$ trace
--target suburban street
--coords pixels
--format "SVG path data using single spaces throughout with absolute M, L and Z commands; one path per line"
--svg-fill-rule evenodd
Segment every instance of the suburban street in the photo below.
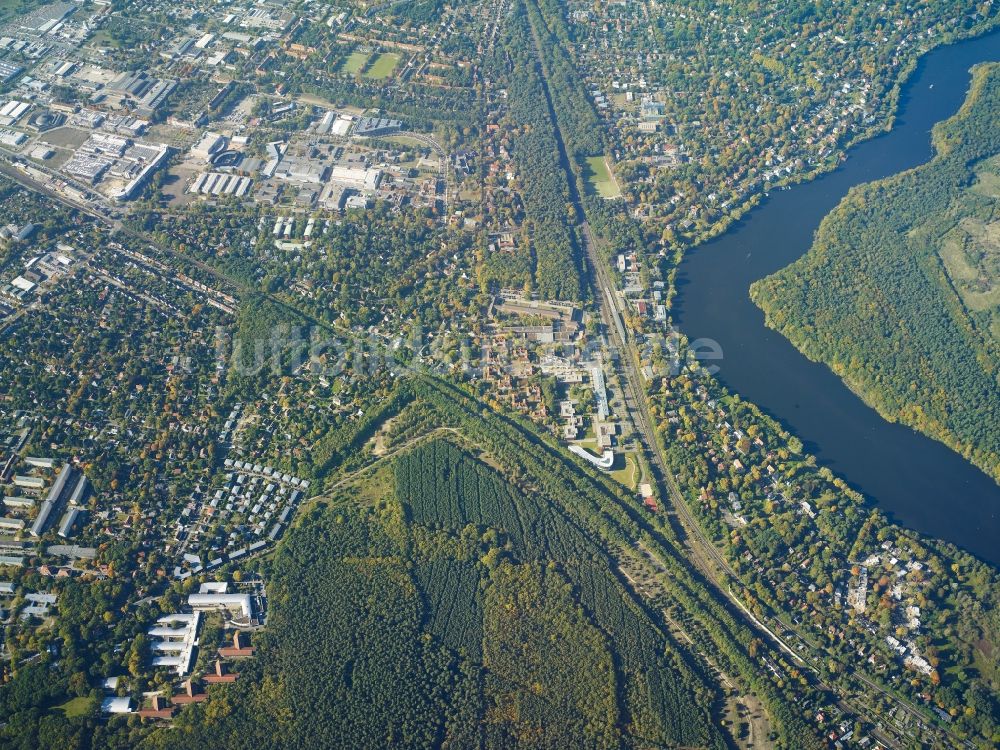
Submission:
M 635 429 L 644 453 L 652 469 L 654 484 L 664 490 L 665 511 L 690 560 L 710 585 L 722 596 L 737 605 L 733 610 L 746 624 L 795 661 L 810 671 L 817 686 L 838 696 L 842 710 L 865 718 L 874 724 L 880 724 L 872 712 L 857 705 L 856 700 L 831 686 L 819 677 L 820 671 L 809 655 L 803 656 L 792 648 L 779 632 L 788 629 L 804 641 L 799 634 L 783 623 L 768 625 L 749 611 L 734 592 L 733 587 L 741 588 L 743 584 L 717 547 L 706 537 L 687 505 L 657 443 L 643 384 L 638 353 L 627 333 L 618 304 L 618 290 L 597 250 L 598 246 L 588 222 L 559 127 L 557 114 L 548 91 L 548 82 L 537 38 L 533 38 L 549 108 L 572 201 L 580 220 L 577 226 L 593 291 L 605 330 L 611 332 L 611 344 L 620 354 L 617 360 L 627 417 Z M 946 738 L 958 747 L 960 740 L 945 730 L 930 726 L 917 706 L 887 691 L 865 675 L 846 664 L 847 674 L 894 703 L 900 710 L 912 716 L 925 731 L 930 730 L 941 742 Z M 902 737 L 889 736 L 882 728 L 875 730 L 880 740 L 892 748 L 902 747 Z

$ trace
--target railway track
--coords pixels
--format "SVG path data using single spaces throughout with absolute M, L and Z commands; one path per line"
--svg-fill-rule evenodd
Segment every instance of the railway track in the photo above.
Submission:
M 834 688 L 820 677 L 820 669 L 790 646 L 779 633 L 751 613 L 732 589 L 743 589 L 742 581 L 720 551 L 704 533 L 687 504 L 659 446 L 645 393 L 638 353 L 628 336 L 617 301 L 617 288 L 598 252 L 597 245 L 587 219 L 560 129 L 558 118 L 550 93 L 546 67 L 534 26 L 531 30 L 535 57 L 540 69 L 543 88 L 559 151 L 560 160 L 565 170 L 572 204 L 580 220 L 577 227 L 594 296 L 605 330 L 611 332 L 613 343 L 619 354 L 618 367 L 628 419 L 634 427 L 657 485 L 666 489 L 666 510 L 672 527 L 693 565 L 724 601 L 738 605 L 732 609 L 747 626 L 811 672 L 816 686 L 836 696 L 841 709 L 861 717 L 877 728 L 875 732 L 881 742 L 893 748 L 903 747 L 909 738 L 888 736 L 880 718 L 858 703 L 864 696 L 846 696 L 843 689 Z M 935 745 L 947 739 L 952 747 L 964 747 L 962 741 L 945 729 L 929 724 L 925 715 L 917 706 L 885 689 L 849 665 L 844 665 L 849 676 L 892 703 L 900 710 L 917 720 L 918 725 L 932 734 Z M 788 630 L 805 642 L 801 635 L 779 621 L 781 631 Z

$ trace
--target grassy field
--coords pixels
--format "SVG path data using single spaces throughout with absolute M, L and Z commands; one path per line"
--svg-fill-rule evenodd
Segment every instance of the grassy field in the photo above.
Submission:
M 987 311 L 1000 306 L 1000 285 L 992 285 L 986 290 L 977 290 L 975 284 L 984 277 L 982 270 L 970 263 L 960 244 L 962 237 L 949 237 L 943 241 L 939 253 L 956 291 L 969 309 L 975 311 Z M 967 222 L 966 229 L 970 225 L 973 232 L 978 231 L 981 251 L 986 258 L 991 253 L 996 254 L 1000 248 L 1000 242 L 992 236 L 996 234 L 997 230 L 990 231 L 990 227 L 977 226 L 972 222 Z
M 960 218 L 939 242 L 939 254 L 954 287 L 965 306 L 974 312 L 990 314 L 990 311 L 1000 311 L 1000 222 L 992 220 L 992 213 L 975 210 L 981 201 L 979 195 L 995 202 L 1000 196 L 1000 158 L 993 157 L 980 164 L 976 170 L 976 181 L 962 193 L 950 210 Z M 1000 314 L 992 313 L 992 323 L 987 328 L 996 340 Z
M 72 718 L 87 715 L 92 710 L 94 703 L 90 697 L 76 697 L 71 699 L 65 703 L 55 707 L 55 710 L 62 711 L 66 718 Z
M 974 192 L 995 199 L 1000 197 L 1000 157 L 996 156 L 982 163 L 976 171 L 976 180 L 970 189 Z
M 633 454 L 627 453 L 622 456 L 616 456 L 615 466 L 610 473 L 614 479 L 627 488 L 633 491 L 637 490 L 639 476 L 638 465 Z
M 395 53 L 381 53 L 364 75 L 367 79 L 380 80 L 385 79 L 392 75 L 401 58 L 399 54 Z
M 89 133 L 69 127 L 64 126 L 45 132 L 43 140 L 47 143 L 55 147 L 77 148 L 83 144 L 89 136 Z
M 341 72 L 353 75 L 357 74 L 363 67 L 371 55 L 365 52 L 356 51 L 351 53 L 341 66 Z
M 390 142 L 397 143 L 404 146 L 419 147 L 425 145 L 423 142 L 410 136 L 391 136 L 385 139 Z
M 121 47 L 120 43 L 107 31 L 103 29 L 98 29 L 91 37 L 87 43 L 90 47 L 94 48 L 111 47 L 116 49 Z
M 616 181 L 610 172 L 606 158 L 602 156 L 586 157 L 584 176 L 588 184 L 589 189 L 606 199 L 617 198 L 622 195 Z

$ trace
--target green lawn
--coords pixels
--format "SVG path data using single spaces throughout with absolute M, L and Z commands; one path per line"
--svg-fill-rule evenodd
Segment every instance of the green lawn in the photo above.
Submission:
M 55 710 L 62 711 L 65 717 L 69 719 L 89 714 L 94 706 L 93 700 L 89 697 L 75 697 L 65 703 L 55 707 Z
M 586 157 L 584 176 L 591 191 L 595 192 L 604 198 L 616 198 L 622 196 L 617 183 L 611 174 L 605 157 L 601 156 Z
M 367 52 L 353 51 L 348 57 L 341 66 L 341 72 L 353 75 L 357 74 L 363 67 L 371 55 Z
M 420 147 L 425 145 L 423 142 L 410 136 L 400 135 L 392 136 L 386 138 L 387 141 L 400 144 L 401 145 L 413 147 Z
M 121 47 L 120 42 L 107 31 L 103 29 L 98 29 L 91 37 L 87 43 L 90 47 L 94 48 L 111 47 L 116 49 Z
M 381 53 L 364 75 L 368 79 L 380 80 L 388 78 L 393 72 L 400 61 L 401 57 L 398 53 Z
M 635 457 L 630 453 L 626 453 L 623 461 L 621 456 L 616 456 L 615 468 L 611 471 L 611 477 L 627 488 L 633 491 L 637 490 L 638 480 L 638 466 Z

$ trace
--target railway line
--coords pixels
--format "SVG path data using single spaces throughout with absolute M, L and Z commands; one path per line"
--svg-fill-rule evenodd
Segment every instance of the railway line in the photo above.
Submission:
M 549 83 L 539 41 L 532 27 L 532 40 L 561 162 L 566 172 L 571 202 L 580 220 L 577 227 L 594 296 L 604 328 L 611 333 L 613 346 L 618 352 L 618 370 L 628 419 L 634 427 L 657 486 L 665 488 L 665 504 L 671 526 L 695 568 L 725 601 L 736 604 L 733 611 L 748 627 L 810 672 L 817 687 L 837 696 L 841 709 L 861 717 L 876 727 L 873 733 L 884 744 L 892 748 L 903 748 L 910 739 L 897 733 L 890 737 L 881 721 L 867 708 L 857 703 L 864 698 L 863 694 L 847 696 L 842 688 L 836 689 L 823 680 L 810 655 L 802 656 L 782 636 L 786 628 L 804 643 L 808 643 L 798 632 L 779 621 L 780 633 L 749 611 L 733 589 L 743 588 L 743 583 L 720 551 L 704 533 L 688 506 L 657 442 L 642 377 L 638 351 L 628 336 L 617 300 L 617 288 L 610 276 L 607 266 L 598 253 L 598 245 L 589 226 L 549 90 Z M 848 676 L 892 703 L 931 735 L 936 747 L 947 740 L 951 747 L 964 747 L 962 741 L 947 730 L 930 724 L 920 708 L 885 689 L 849 665 L 845 665 Z

